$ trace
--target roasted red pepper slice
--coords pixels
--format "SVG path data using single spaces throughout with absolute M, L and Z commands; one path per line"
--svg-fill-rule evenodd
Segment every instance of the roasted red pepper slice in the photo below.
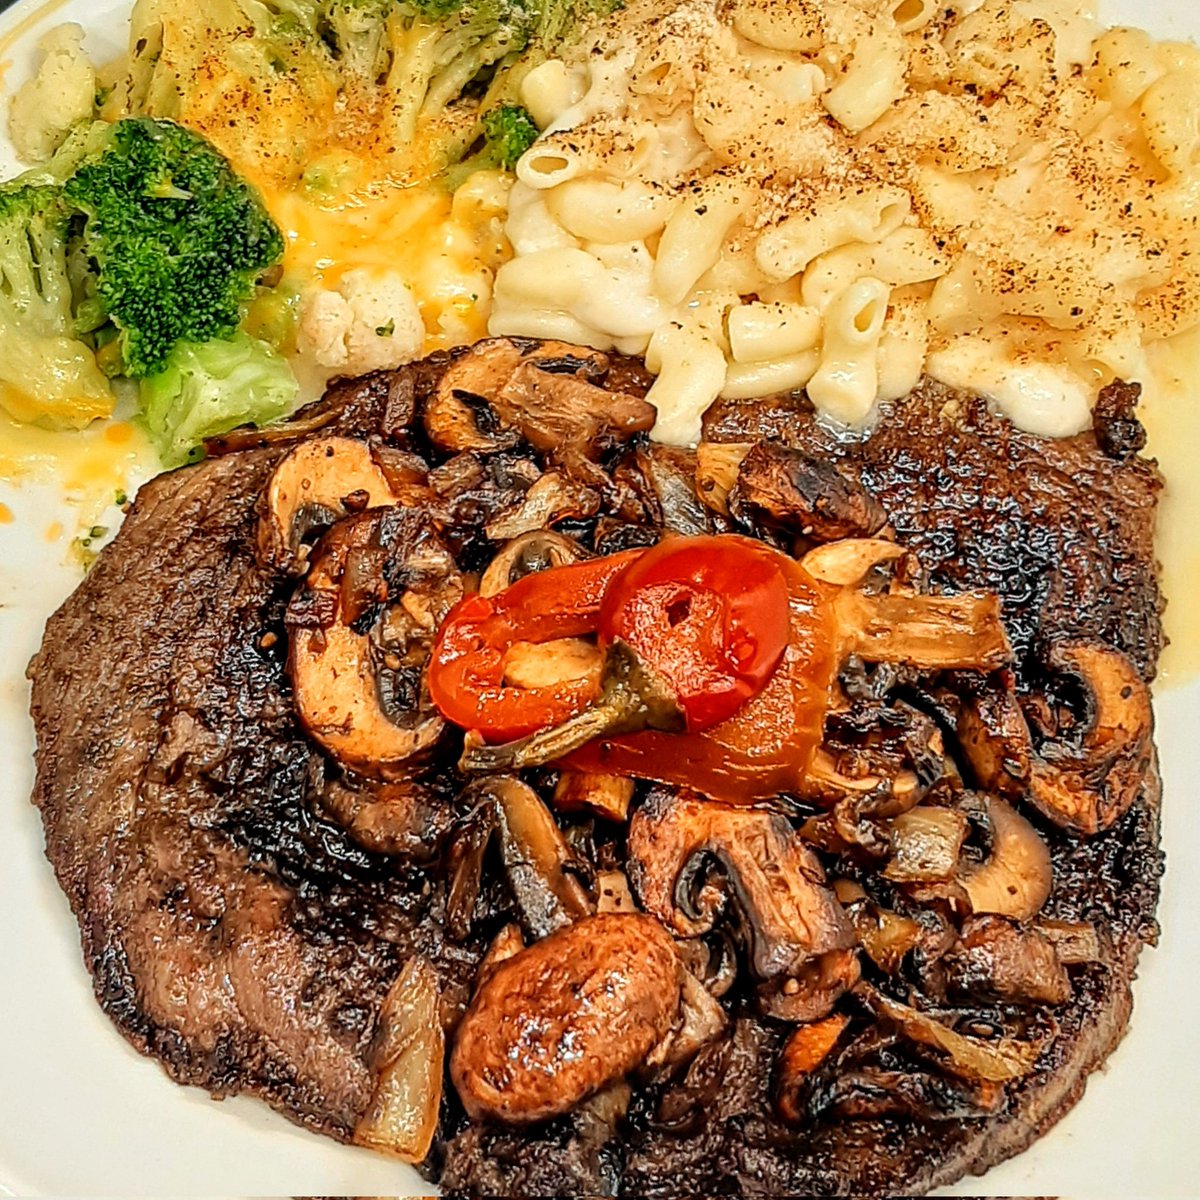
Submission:
M 798 789 L 820 742 L 838 665 L 831 588 L 814 581 L 798 564 L 788 560 L 783 567 L 790 597 L 790 632 L 784 657 L 762 691 L 744 704 L 730 719 L 701 732 L 678 735 L 649 731 L 618 737 L 597 739 L 566 757 L 564 766 L 586 772 L 632 776 L 689 788 L 726 803 L 750 803 Z
M 745 537 L 727 535 L 669 539 L 649 551 L 615 578 L 604 600 L 598 625 L 602 643 L 624 641 L 672 690 L 690 732 L 706 729 L 728 718 L 764 688 L 785 653 L 789 637 L 789 591 L 780 566 L 784 557 L 761 543 Z
M 530 575 L 489 599 L 478 595 L 465 598 L 446 616 L 435 644 L 428 677 L 432 701 L 445 718 L 461 727 L 479 732 L 490 741 L 509 741 L 564 722 L 585 707 L 595 694 L 594 680 L 570 680 L 544 688 L 519 688 L 504 684 L 504 654 L 517 642 L 539 643 L 596 633 L 602 602 L 613 580 L 646 552 L 635 550 Z

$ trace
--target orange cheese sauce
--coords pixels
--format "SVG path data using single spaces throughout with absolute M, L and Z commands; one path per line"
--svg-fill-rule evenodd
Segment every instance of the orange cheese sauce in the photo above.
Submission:
M 456 208 L 451 194 L 436 184 L 397 185 L 385 182 L 340 191 L 334 198 L 314 196 L 302 184 L 288 190 L 258 179 L 266 205 L 285 235 L 284 279 L 300 290 L 313 283 L 335 291 L 351 271 L 396 272 L 407 282 L 416 297 L 426 331 L 425 353 L 485 337 L 490 305 L 491 279 L 501 253 L 499 226 L 482 213 L 474 220 L 461 204 Z

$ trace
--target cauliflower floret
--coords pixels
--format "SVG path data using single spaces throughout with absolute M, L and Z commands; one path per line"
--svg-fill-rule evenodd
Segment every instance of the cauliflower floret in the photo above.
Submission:
M 360 269 L 346 273 L 337 291 L 321 288 L 310 291 L 303 297 L 299 334 L 299 350 L 323 367 L 353 375 L 394 368 L 419 356 L 425 341 L 425 330 L 417 302 L 409 285 L 393 272 L 374 272 Z
M 79 24 L 64 24 L 48 32 L 38 43 L 41 59 L 31 77 L 18 91 L 12 100 L 9 118 L 9 132 L 16 151 L 24 161 L 42 162 L 51 158 L 75 123 L 93 116 L 96 99 L 96 74 L 83 49 L 84 31 Z

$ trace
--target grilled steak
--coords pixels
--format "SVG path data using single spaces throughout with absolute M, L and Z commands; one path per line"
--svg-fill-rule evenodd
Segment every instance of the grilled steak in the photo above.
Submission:
M 145 485 L 119 535 L 50 624 L 31 670 L 38 770 L 34 800 L 44 816 L 47 854 L 76 914 L 97 998 L 127 1038 L 177 1080 L 220 1094 L 253 1093 L 305 1127 L 350 1141 L 373 1098 L 372 1044 L 387 990 L 414 953 L 432 962 L 441 982 L 443 1021 L 451 1029 L 467 1006 L 488 938 L 512 910 L 503 888 L 485 886 L 473 932 L 447 932 L 446 883 L 435 862 L 448 831 L 465 812 L 452 764 L 426 778 L 428 863 L 380 852 L 330 814 L 336 768 L 299 726 L 288 672 L 286 617 L 296 581 L 263 565 L 255 547 L 262 494 L 282 456 L 307 435 L 378 439 L 383 451 L 424 461 L 443 539 L 464 570 L 478 570 L 496 554 L 491 532 L 542 514 L 604 552 L 656 541 L 665 529 L 744 527 L 778 541 L 779 523 L 755 526 L 755 509 L 718 517 L 698 503 L 680 456 L 646 448 L 633 404 L 623 431 L 592 420 L 593 440 L 558 454 L 539 440 L 535 417 L 488 407 L 468 389 L 460 397 L 487 449 L 450 454 L 430 440 L 428 412 L 456 355 L 442 355 L 393 373 L 341 384 L 282 430 L 227 438 L 206 461 Z M 819 1195 L 919 1193 L 1021 1151 L 1075 1102 L 1126 1026 L 1137 954 L 1154 936 L 1159 874 L 1157 783 L 1151 766 L 1137 801 L 1107 832 L 1083 839 L 1036 820 L 1053 854 L 1055 886 L 1044 917 L 1093 924 L 1100 952 L 1070 971 L 1074 997 L 1047 1023 L 980 1001 L 980 1017 L 1052 1033 L 1034 1071 L 1011 1087 L 993 1115 L 962 1119 L 877 1115 L 783 1124 L 772 1102 L 773 1073 L 789 1027 L 736 1007 L 728 1035 L 705 1046 L 684 1072 L 636 1087 L 627 1112 L 597 1097 L 575 1113 L 521 1129 L 470 1123 L 448 1086 L 434 1149 L 423 1169 L 451 1192 L 475 1195 Z M 821 427 L 802 398 L 720 406 L 707 419 L 709 440 L 770 443 L 837 464 L 847 506 L 885 514 L 900 541 L 916 549 L 934 587 L 991 589 L 1000 594 L 1023 688 L 1044 684 L 1045 647 L 1060 633 L 1083 634 L 1124 650 L 1149 680 L 1162 642 L 1152 540 L 1159 480 L 1152 465 L 1092 435 L 1051 443 L 1014 431 L 977 400 L 925 384 L 861 440 L 840 440 Z M 650 381 L 638 363 L 617 359 L 599 369 L 569 358 L 544 366 L 627 398 L 643 396 Z M 528 510 L 535 485 L 551 507 Z

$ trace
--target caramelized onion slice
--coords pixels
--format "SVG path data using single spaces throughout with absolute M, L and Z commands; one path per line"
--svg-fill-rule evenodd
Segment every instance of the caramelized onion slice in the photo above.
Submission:
M 418 957 L 408 961 L 386 995 L 368 1058 L 378 1078 L 369 1107 L 354 1130 L 354 1143 L 415 1164 L 428 1156 L 437 1124 L 442 1091 L 444 1052 L 444 1036 L 439 1013 L 439 985 L 434 969 L 425 959 Z
M 953 809 L 920 806 L 893 819 L 890 825 L 893 856 L 882 872 L 889 881 L 900 883 L 933 882 L 949 879 L 958 867 L 960 853 L 968 832 L 968 822 L 963 814 Z
M 1005 1083 L 1025 1076 L 1033 1067 L 1042 1049 L 1039 1042 L 1024 1042 L 1005 1037 L 989 1040 L 962 1035 L 942 1022 L 916 1009 L 893 1000 L 866 984 L 860 984 L 854 991 L 873 1014 L 886 1020 L 911 1042 L 933 1052 L 940 1065 L 949 1072 L 975 1083 Z

